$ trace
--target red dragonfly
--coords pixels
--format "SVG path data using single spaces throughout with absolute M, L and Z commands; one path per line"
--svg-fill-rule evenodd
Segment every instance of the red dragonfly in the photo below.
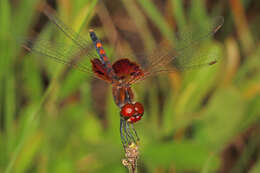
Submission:
M 202 34 L 192 33 L 177 36 L 181 37 L 176 44 L 180 43 L 178 48 L 166 47 L 163 50 L 158 48 L 156 51 L 149 54 L 141 54 L 141 57 L 148 61 L 148 65 L 144 66 L 140 63 L 135 62 L 127 58 L 122 58 L 117 60 L 113 63 L 110 62 L 103 47 L 101 42 L 98 38 L 93 30 L 89 30 L 90 37 L 92 42 L 87 41 L 81 36 L 75 32 L 52 13 L 48 9 L 42 11 L 68 38 L 72 40 L 77 48 L 73 53 L 67 51 L 63 48 L 54 47 L 51 42 L 40 40 L 27 40 L 23 43 L 23 47 L 28 50 L 45 56 L 88 73 L 93 73 L 93 76 L 107 82 L 112 85 L 112 91 L 115 103 L 120 109 L 120 130 L 121 140 L 124 146 L 140 140 L 133 126 L 133 124 L 141 120 L 144 113 L 143 105 L 139 102 L 135 101 L 133 92 L 131 88 L 132 84 L 145 79 L 149 76 L 163 72 L 169 73 L 196 67 L 212 65 L 216 63 L 218 57 L 212 56 L 205 60 L 200 60 L 205 56 L 209 56 L 211 55 L 203 55 L 199 58 L 195 58 L 191 55 L 187 56 L 184 52 L 196 45 L 201 41 L 213 35 L 220 29 L 224 21 L 223 17 L 216 17 L 206 30 L 199 32 Z M 83 63 L 79 62 L 81 57 L 87 57 L 92 66 L 91 70 Z M 96 53 L 93 53 L 92 49 L 96 49 Z

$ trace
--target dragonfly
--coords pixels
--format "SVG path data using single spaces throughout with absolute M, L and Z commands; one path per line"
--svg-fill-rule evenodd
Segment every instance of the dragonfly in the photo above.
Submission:
M 195 46 L 201 41 L 215 34 L 220 29 L 224 22 L 224 18 L 220 16 L 215 18 L 212 22 L 201 34 L 191 33 L 186 37 L 182 37 L 184 34 L 179 34 L 180 39 L 177 40 L 177 48 L 169 47 L 159 48 L 159 47 L 150 53 L 146 53 L 136 54 L 136 59 L 141 58 L 147 61 L 145 65 L 129 58 L 118 58 L 115 62 L 111 63 L 105 51 L 102 43 L 93 29 L 89 29 L 89 36 L 91 41 L 87 41 L 86 39 L 64 23 L 52 12 L 48 9 L 44 9 L 43 12 L 53 24 L 71 40 L 76 48 L 74 52 L 66 51 L 62 44 L 56 47 L 52 45 L 50 41 L 42 40 L 27 40 L 23 42 L 23 47 L 30 52 L 48 57 L 56 61 L 73 67 L 87 73 L 91 73 L 93 77 L 100 79 L 109 83 L 112 87 L 112 92 L 115 103 L 120 108 L 120 133 L 121 141 L 124 147 L 134 143 L 138 143 L 140 139 L 133 125 L 137 122 L 141 120 L 144 114 L 144 107 L 142 103 L 135 101 L 134 94 L 132 90 L 132 85 L 151 76 L 163 73 L 170 73 L 203 66 L 211 66 L 217 62 L 217 58 L 213 56 L 205 60 L 200 59 L 208 55 L 204 55 L 195 58 L 191 55 L 187 56 L 184 52 L 185 52 Z M 91 68 L 81 61 L 82 57 L 91 64 Z

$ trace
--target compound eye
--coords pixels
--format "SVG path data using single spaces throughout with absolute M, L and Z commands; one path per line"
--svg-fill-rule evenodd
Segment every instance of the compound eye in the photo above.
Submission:
M 142 116 L 136 116 L 135 119 L 136 117 L 136 122 L 140 120 L 141 120 Z
M 130 123 L 135 123 L 137 121 L 136 117 L 132 116 L 133 117 L 130 117 L 127 121 Z
M 136 102 L 134 105 L 134 109 L 141 117 L 143 115 L 144 111 L 144 109 L 141 103 L 140 102 Z
M 120 114 L 124 117 L 131 117 L 134 113 L 135 112 L 134 109 L 135 111 L 134 105 L 130 104 L 125 104 L 121 109 Z

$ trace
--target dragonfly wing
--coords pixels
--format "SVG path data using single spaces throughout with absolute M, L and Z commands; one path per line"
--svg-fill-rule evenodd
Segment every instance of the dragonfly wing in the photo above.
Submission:
M 43 8 L 42 12 L 48 17 L 50 21 L 54 24 L 69 38 L 77 45 L 82 48 L 88 47 L 86 46 L 94 43 L 87 41 L 84 37 L 77 33 L 71 28 L 62 22 L 56 15 L 54 11 L 49 7 L 45 7 L 47 8 Z
M 63 43 L 54 43 L 47 40 L 41 39 L 23 39 L 22 44 L 24 48 L 39 55 L 43 55 L 44 57 L 48 57 L 60 63 L 62 63 L 88 73 L 93 73 L 92 69 L 90 68 L 91 64 L 90 59 L 98 58 L 94 44 L 90 41 L 87 41 L 84 37 L 77 33 L 71 28 L 62 22 L 56 15 L 54 10 L 47 6 L 41 9 L 41 10 L 58 29 L 64 33 L 64 35 L 68 37 L 74 44 L 70 44 L 66 45 Z M 96 77 L 95 75 L 92 76 Z
M 27 50 L 33 53 L 47 57 L 54 60 L 58 62 L 75 68 L 80 70 L 84 72 L 92 73 L 92 71 L 90 67 L 90 58 L 88 57 L 94 58 L 96 57 L 95 52 L 91 53 L 88 47 L 80 49 L 77 47 L 71 47 L 71 45 L 67 46 L 64 44 L 56 44 L 52 42 L 45 40 L 39 40 L 27 39 L 22 41 L 22 46 Z
M 179 73 L 185 71 L 199 69 L 205 67 L 207 67 L 213 65 L 218 62 L 220 56 L 220 52 L 219 49 L 209 49 L 203 48 L 205 49 L 198 50 L 196 54 L 190 54 L 190 56 L 195 56 L 192 58 L 196 58 L 195 62 L 186 61 L 184 57 L 187 56 L 187 52 L 186 54 L 182 54 L 177 57 L 168 64 L 157 65 L 151 69 L 145 69 L 144 71 L 144 75 L 140 78 L 131 81 L 131 84 L 139 82 L 145 80 L 146 78 L 160 74 L 175 73 Z M 180 60 L 184 60 L 184 61 L 178 61 Z
M 192 69 L 210 65 L 214 64 L 219 58 L 218 52 L 214 50 L 215 51 L 208 51 L 207 47 L 203 48 L 205 46 L 204 41 L 205 41 L 216 33 L 224 23 L 224 18 L 220 16 L 213 19 L 211 24 L 206 28 L 204 30 L 200 29 L 186 32 L 181 32 L 176 34 L 176 38 L 174 40 L 174 46 L 165 46 L 157 47 L 152 53 L 146 54 L 137 54 L 137 59 L 146 60 L 146 64 L 144 66 L 145 75 L 142 77 L 146 78 L 149 76 L 159 73 L 169 71 L 182 71 L 188 69 Z M 175 70 L 165 70 L 170 68 Z M 143 80 L 141 77 L 137 80 Z
M 209 26 L 203 30 L 204 29 L 199 29 L 192 31 L 186 31 L 180 32 L 176 34 L 176 38 L 174 40 L 174 48 L 169 46 L 167 48 L 163 48 L 156 54 L 160 54 L 157 56 L 148 57 L 148 58 L 150 62 L 150 68 L 154 66 L 163 66 L 168 64 L 172 61 L 176 60 L 184 62 L 185 66 L 190 62 L 192 64 L 199 62 L 202 58 L 204 56 L 199 56 L 200 58 L 199 60 L 198 57 L 192 55 L 197 53 L 198 52 L 198 48 L 201 46 L 203 41 L 205 41 L 216 33 L 224 23 L 224 18 L 221 16 L 215 18 Z M 184 68 L 180 66 L 179 66 L 177 67 Z

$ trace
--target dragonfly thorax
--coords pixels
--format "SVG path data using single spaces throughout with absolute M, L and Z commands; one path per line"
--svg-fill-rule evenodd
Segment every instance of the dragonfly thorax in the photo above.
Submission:
M 115 74 L 119 80 L 119 83 L 123 83 L 128 84 L 137 79 L 143 76 L 144 74 L 143 70 L 141 69 L 139 65 L 134 62 L 132 62 L 128 59 L 118 59 L 112 66 L 113 70 Z
M 114 63 L 113 64 L 111 68 L 107 68 L 102 62 L 100 59 L 99 59 L 96 58 L 91 60 L 92 65 L 92 69 L 96 76 L 103 80 L 104 80 L 110 83 L 116 83 L 121 86 L 130 84 L 131 83 L 137 79 L 138 79 L 144 75 L 144 73 L 140 66 L 135 63 L 136 62 L 131 62 L 130 60 L 126 59 L 120 59 L 118 60 Z
M 126 104 L 128 103 L 132 103 L 134 98 L 134 95 L 132 90 L 130 86 L 124 85 L 121 86 L 115 83 L 112 87 L 112 91 L 115 102 L 120 108 Z

